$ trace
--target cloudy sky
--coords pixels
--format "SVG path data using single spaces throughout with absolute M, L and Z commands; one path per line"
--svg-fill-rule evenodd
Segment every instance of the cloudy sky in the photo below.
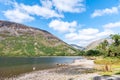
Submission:
M 120 33 L 120 0 L 0 0 L 0 20 L 7 20 L 24 24 L 30 26 L 46 30 L 50 32 L 64 41 L 70 44 L 76 44 L 81 46 L 85 46 L 92 42 L 93 41 L 109 36 L 111 34 Z

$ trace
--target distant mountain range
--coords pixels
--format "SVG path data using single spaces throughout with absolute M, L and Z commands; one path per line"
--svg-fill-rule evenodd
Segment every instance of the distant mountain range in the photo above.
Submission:
M 71 46 L 77 49 L 81 50 L 85 50 L 85 48 L 77 45 L 75 44 L 70 44 Z
M 25 25 L 13 22 L 5 21 L 0 20 L 0 56 L 62 56 L 77 55 L 78 52 L 79 54 L 79 50 L 72 47 L 58 38 L 47 31 L 35 28 L 30 27 Z

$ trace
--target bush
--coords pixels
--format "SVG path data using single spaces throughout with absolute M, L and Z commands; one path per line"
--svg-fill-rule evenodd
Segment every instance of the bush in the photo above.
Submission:
M 100 51 L 96 50 L 89 50 L 86 52 L 86 56 L 100 56 L 101 55 Z

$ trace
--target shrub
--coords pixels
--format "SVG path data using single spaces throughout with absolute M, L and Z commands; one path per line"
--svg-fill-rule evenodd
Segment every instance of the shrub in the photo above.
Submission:
M 86 56 L 100 56 L 101 55 L 100 51 L 96 50 L 89 50 L 86 52 Z

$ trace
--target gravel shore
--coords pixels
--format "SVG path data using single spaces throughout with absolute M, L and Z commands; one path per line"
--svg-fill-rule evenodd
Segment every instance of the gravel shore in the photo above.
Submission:
M 89 65 L 88 63 L 89 66 L 84 65 L 83 67 L 83 63 L 82 61 L 77 61 L 79 60 L 75 61 L 75 62 L 71 64 L 66 66 L 62 66 L 57 68 L 44 70 L 35 71 L 28 73 L 22 74 L 16 77 L 11 78 L 7 79 L 4 80 L 90 80 L 94 77 L 98 75 L 97 73 L 94 73 L 94 70 L 91 66 L 90 68 L 91 64 L 90 66 L 90 61 L 88 61 Z M 84 64 L 87 64 L 87 60 L 86 62 Z
M 78 66 L 65 66 L 63 67 L 57 68 L 45 70 L 35 71 L 29 73 L 23 74 L 17 77 L 6 79 L 7 80 L 89 80 L 94 77 L 98 75 L 96 73 L 92 73 L 93 70 L 89 68 L 82 68 Z

